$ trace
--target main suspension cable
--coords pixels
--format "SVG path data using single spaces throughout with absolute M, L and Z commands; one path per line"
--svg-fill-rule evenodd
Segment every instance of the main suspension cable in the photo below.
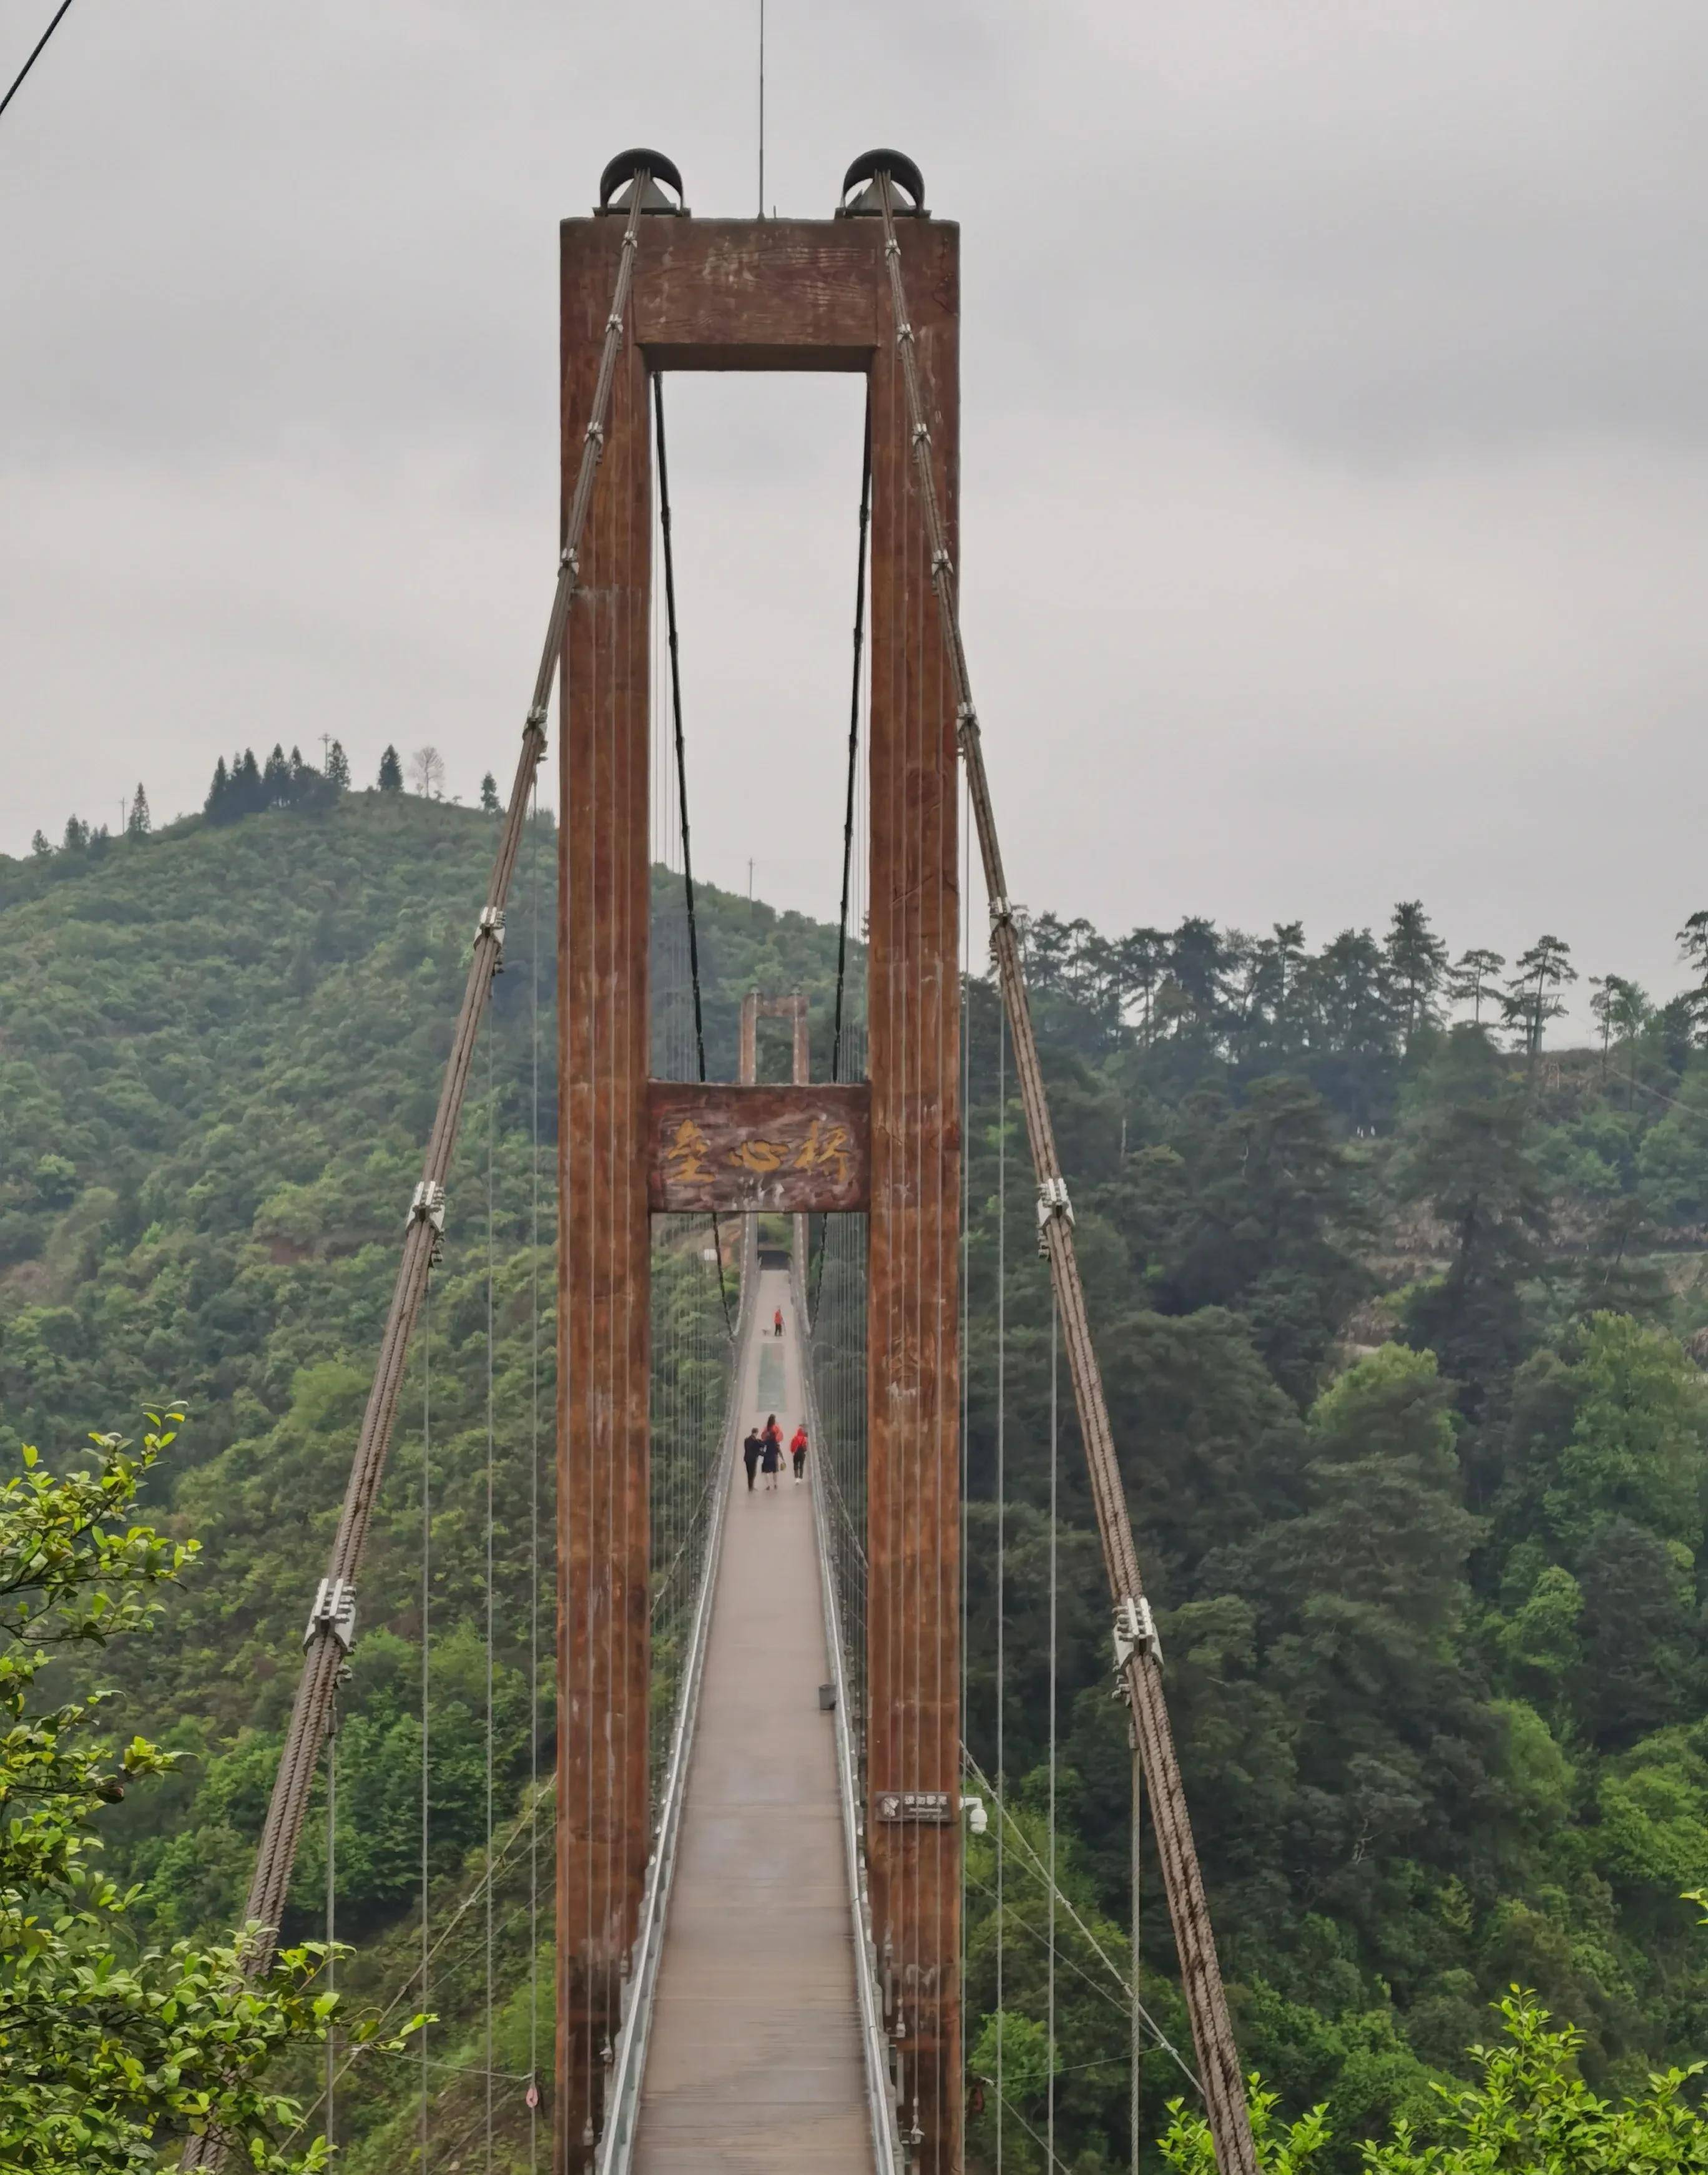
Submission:
M 1039 1239 L 1050 1266 L 1115 1618 L 1117 1665 L 1150 1787 L 1152 1818 L 1219 2175 L 1259 2175 L 1244 2088 L 1163 1688 L 1159 1646 L 1139 1571 L 1135 1542 L 1076 1257 L 1069 1200 L 1044 1089 L 960 624 L 953 565 L 938 496 L 931 443 L 901 265 L 893 182 L 885 168 L 876 174 L 892 315 L 940 629 L 957 700 L 958 739 L 975 817 L 990 916 L 992 947 L 1013 1039 L 1017 1079 L 1038 1185 Z
M 336 1993 L 336 1932 L 337 1763 L 338 1709 L 335 1694 L 327 1733 L 325 1926 L 326 1951 L 325 1980 L 328 1994 Z M 335 2091 L 338 2039 L 336 2008 L 329 2019 L 325 2046 L 323 2094 L 326 2111 L 323 2134 L 328 2149 L 336 2149 L 336 2118 Z
M 708 1080 L 697 936 L 695 886 L 692 871 L 671 515 L 661 372 L 652 372 L 659 480 L 659 512 L 664 571 L 668 645 L 693 1018 L 698 1080 Z M 733 1343 L 736 1330 L 723 1271 L 724 1255 L 718 1220 L 714 1210 L 711 1219 L 718 1262 L 718 1287 L 728 1337 Z
M 1059 1499 L 1060 1448 L 1058 1376 L 1059 1354 L 1059 1311 L 1053 1288 L 1051 1294 L 1049 1394 L 1049 1445 L 1048 1586 L 1048 1726 L 1047 1843 L 1048 1857 L 1046 2036 L 1046 2139 L 1049 2155 L 1054 2161 L 1056 2124 L 1057 1996 L 1058 1793 L 1059 1604 Z
M 72 3 L 72 0 L 61 0 L 61 3 L 3 96 L 0 100 L 0 114 L 3 114 L 47 44 Z
M 850 696 L 843 845 L 830 1077 L 832 1082 L 841 1081 L 844 1038 L 847 956 L 854 865 L 861 705 L 865 631 L 866 587 L 872 479 L 872 420 L 870 386 L 868 382 L 865 415 Z M 822 1290 L 831 1218 L 819 1218 L 817 1239 L 803 1285 L 810 1320 L 816 1315 Z
M 865 410 L 861 492 L 859 513 L 859 535 L 843 844 L 831 1081 L 839 1082 L 843 1023 L 844 997 L 855 815 L 866 593 L 866 581 L 872 478 L 872 431 L 870 390 L 869 386 Z
M 431 1948 L 430 1915 L 431 1765 L 430 1747 L 431 1548 L 432 1498 L 431 1374 L 432 1323 L 431 1284 L 425 1301 L 422 1344 L 422 1466 L 420 1504 L 421 1548 L 420 1581 L 420 1844 L 421 1986 L 424 2012 L 429 2001 Z M 428 2166 L 430 2136 L 429 2027 L 425 2020 L 420 2030 L 419 2166 L 425 2175 Z
M 541 925 L 539 860 L 540 814 L 536 778 L 532 791 L 529 875 L 531 915 L 530 1004 L 531 1111 L 529 1234 L 530 1383 L 529 1635 L 529 2165 L 531 2175 L 538 2175 L 540 2140 L 539 2038 L 540 1987 L 538 1803 L 540 1756 L 540 1393 L 541 1375 L 540 1218 L 541 1125 L 540 1120 L 540 968 Z
M 1007 1077 L 1006 1071 L 1007 1026 L 1006 1012 L 998 1012 L 997 1163 L 998 1218 L 996 1245 L 995 1474 L 996 1505 L 995 1618 L 995 1770 L 998 1792 L 1006 1792 L 1006 1401 Z M 999 1808 L 995 1851 L 996 1921 L 995 1982 L 998 2031 L 996 2047 L 996 2175 L 1004 2175 L 1003 2055 L 1006 1948 L 1005 1883 L 1005 1826 Z
M 495 1260 L 496 1128 L 495 1016 L 489 1011 L 485 1034 L 487 1059 L 485 1331 L 485 1852 L 490 1861 L 494 1836 L 496 1621 L 495 1594 L 496 1502 Z M 485 2175 L 492 2175 L 494 2137 L 495 1926 L 493 1886 L 488 1883 L 485 1918 L 485 2056 L 487 2072 L 485 2113 Z
M 664 572 L 668 646 L 675 749 L 697 1074 L 702 1082 L 708 1077 L 698 955 L 695 887 L 692 871 L 673 544 L 672 516 L 661 373 L 654 370 L 652 376 L 659 480 L 659 513 Z

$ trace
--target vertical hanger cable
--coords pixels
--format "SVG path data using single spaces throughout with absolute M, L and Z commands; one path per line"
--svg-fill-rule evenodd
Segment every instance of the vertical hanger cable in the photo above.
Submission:
M 1047 2093 L 1046 2148 L 1052 2162 L 1055 2158 L 1057 2037 L 1056 1971 L 1057 1952 L 1057 1841 L 1059 1603 L 1059 1411 L 1058 1390 L 1059 1311 L 1052 1284 L 1050 1325 L 1048 1658 L 1049 1673 L 1048 1854 L 1049 1869 L 1047 2015 Z

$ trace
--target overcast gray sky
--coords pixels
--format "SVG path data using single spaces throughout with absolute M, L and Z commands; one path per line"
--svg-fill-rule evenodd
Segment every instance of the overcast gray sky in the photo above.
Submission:
M 1708 896 L 1701 861 L 1708 629 L 1700 597 L 1708 486 L 1708 165 L 1700 150 L 1708 14 L 1698 0 L 870 0 L 860 8 L 768 0 L 767 194 L 784 212 L 826 214 L 855 152 L 895 142 L 921 163 L 934 209 L 962 221 L 964 611 L 1016 896 L 1116 930 L 1196 912 L 1250 928 L 1301 916 L 1314 942 L 1420 895 L 1456 948 L 1566 936 L 1581 967 L 1678 986 L 1673 932 Z M 556 221 L 588 207 L 605 157 L 637 140 L 673 155 L 700 213 L 745 214 L 755 203 L 756 0 L 586 10 L 524 0 L 77 2 L 0 127 L 0 851 L 80 813 L 109 820 L 140 777 L 159 817 L 198 805 L 219 751 L 340 735 L 366 782 L 384 744 L 439 746 L 462 795 L 512 762 L 552 579 L 556 518 Z M 833 914 L 859 434 L 856 391 L 840 381 L 691 380 L 670 388 L 696 827 L 706 874 L 787 903 Z M 49 0 L 0 0 L 0 78 L 8 79 L 51 13 Z

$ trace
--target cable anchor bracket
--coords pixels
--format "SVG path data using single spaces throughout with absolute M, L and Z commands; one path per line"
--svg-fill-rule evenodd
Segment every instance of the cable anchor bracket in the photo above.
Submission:
M 446 1196 L 443 1184 L 435 1181 L 423 1180 L 415 1187 L 405 1226 L 406 1234 L 418 1221 L 428 1224 L 432 1234 L 429 1266 L 437 1266 L 442 1257 L 442 1241 L 446 1226 Z
M 1051 1224 L 1060 1218 L 1071 1229 L 1074 1223 L 1074 1215 L 1065 1178 L 1056 1176 L 1041 1180 L 1038 1187 L 1037 1212 L 1039 1256 L 1047 1256 L 1049 1250 L 1047 1234 Z
M 488 904 L 482 909 L 477 927 L 476 940 L 490 935 L 495 942 L 495 955 L 494 974 L 503 972 L 506 920 L 505 909 Z
M 1162 1650 L 1151 1605 L 1147 1597 L 1126 1596 L 1115 1606 L 1113 1625 L 1114 1669 L 1117 1680 L 1116 1697 L 1130 1698 L 1127 1668 L 1135 1654 L 1147 1654 L 1161 1667 Z
M 306 1650 L 323 1631 L 329 1632 L 344 1654 L 349 1655 L 354 1642 L 356 1592 L 352 1581 L 329 1577 L 320 1580 L 301 1644 Z

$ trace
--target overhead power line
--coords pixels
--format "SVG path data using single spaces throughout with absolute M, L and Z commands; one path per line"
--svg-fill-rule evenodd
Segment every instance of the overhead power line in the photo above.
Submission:
M 0 102 L 0 116 L 3 114 L 71 5 L 71 0 L 61 0 L 61 4 Z

